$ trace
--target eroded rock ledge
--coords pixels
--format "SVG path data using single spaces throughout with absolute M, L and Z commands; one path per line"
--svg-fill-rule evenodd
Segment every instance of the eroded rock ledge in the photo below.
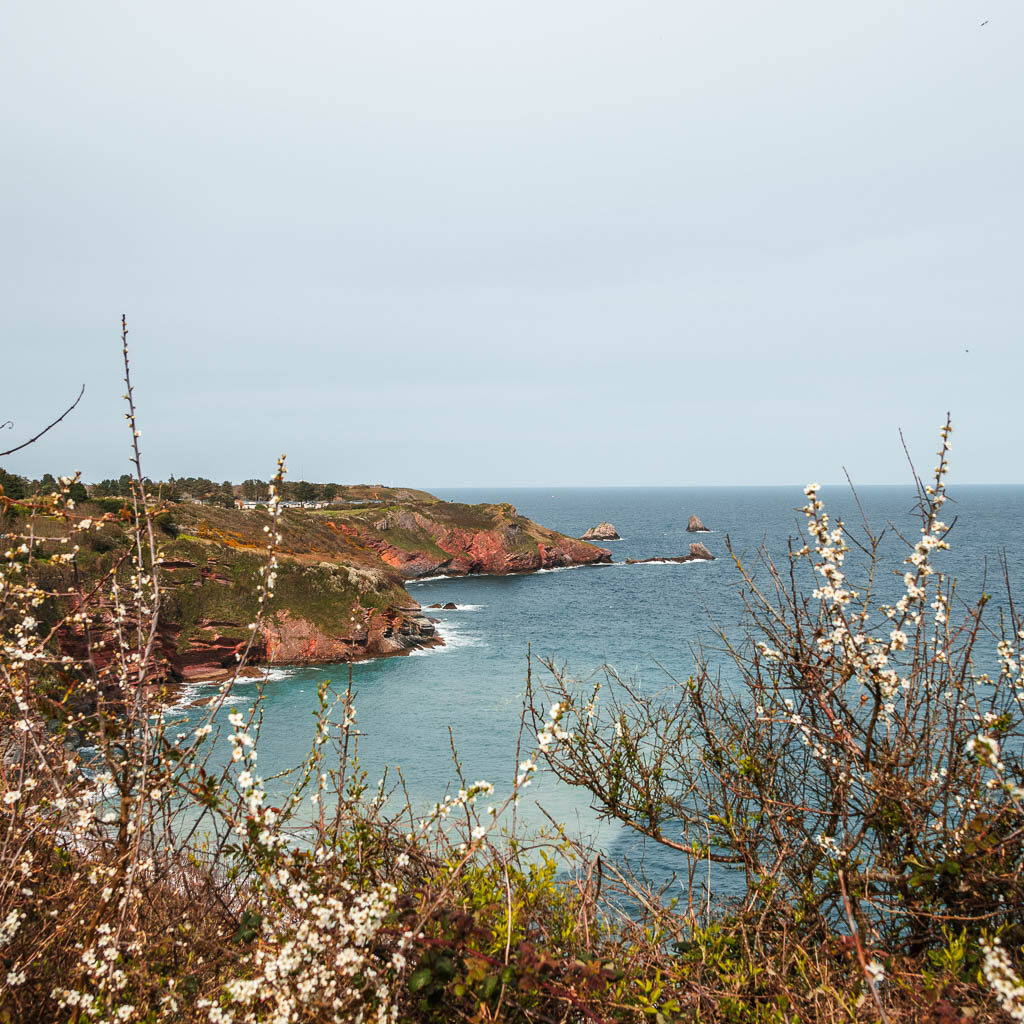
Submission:
M 663 556 L 638 559 L 626 558 L 626 564 L 671 563 L 684 563 L 694 561 L 706 561 L 715 560 L 715 556 L 701 542 L 690 543 L 690 552 L 686 555 L 669 557 Z

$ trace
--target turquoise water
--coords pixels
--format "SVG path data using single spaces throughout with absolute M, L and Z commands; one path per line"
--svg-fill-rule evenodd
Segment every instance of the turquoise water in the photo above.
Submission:
M 373 783 L 387 766 L 400 767 L 414 801 L 426 807 L 455 787 L 449 744 L 450 726 L 468 780 L 487 779 L 495 784 L 497 798 L 508 791 L 514 772 L 529 643 L 535 656 L 551 657 L 582 678 L 609 664 L 646 687 L 661 689 L 671 682 L 659 665 L 683 680 L 693 667 L 693 646 L 701 640 L 714 647 L 712 622 L 733 630 L 743 621 L 735 567 L 725 552 L 726 533 L 748 563 L 760 545 L 781 556 L 802 522 L 803 493 L 798 486 L 773 488 L 573 489 L 439 490 L 440 498 L 471 502 L 507 500 L 532 519 L 575 536 L 602 520 L 613 522 L 624 540 L 607 544 L 615 559 L 686 554 L 690 540 L 701 540 L 719 558 L 711 563 L 585 567 L 509 577 L 472 577 L 411 583 L 408 590 L 420 604 L 456 602 L 458 611 L 431 611 L 448 646 L 408 657 L 374 661 L 353 666 L 361 760 Z M 960 578 L 963 596 L 975 596 L 982 588 L 1001 594 L 1000 554 L 1005 553 L 1012 578 L 1024 577 L 1024 547 L 1019 540 L 1024 517 L 1024 487 L 966 487 L 952 490 L 945 521 L 959 517 L 950 540 L 953 550 L 939 554 L 936 564 Z M 326 677 L 344 686 L 348 666 L 276 670 L 266 689 L 265 721 L 259 744 L 259 767 L 265 777 L 298 761 L 310 744 L 317 683 Z M 615 825 L 600 826 L 586 796 L 549 778 L 541 778 L 519 810 L 528 823 L 542 822 L 538 802 L 557 819 L 595 838 L 610 856 L 640 857 L 643 846 Z M 858 492 L 870 522 L 881 529 L 891 522 L 912 536 L 919 530 L 911 515 L 915 495 L 910 487 L 866 487 Z M 852 523 L 860 518 L 848 490 L 836 487 L 821 492 L 827 507 Z M 679 865 L 660 851 L 647 851 L 646 866 L 659 878 Z M 688 517 L 695 512 L 713 532 L 693 536 L 684 532 Z M 248 704 L 255 684 L 242 684 L 236 698 Z M 544 674 L 534 662 L 535 679 Z

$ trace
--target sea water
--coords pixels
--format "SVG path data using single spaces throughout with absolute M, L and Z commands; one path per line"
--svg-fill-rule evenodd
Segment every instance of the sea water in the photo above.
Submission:
M 659 692 L 694 671 L 696 645 L 732 679 L 727 657 L 716 655 L 716 629 L 737 633 L 745 623 L 737 568 L 727 551 L 726 537 L 745 565 L 753 566 L 760 548 L 786 566 L 787 543 L 803 525 L 801 487 L 752 488 L 464 489 L 435 491 L 442 499 L 476 503 L 510 501 L 526 517 L 575 537 L 608 519 L 624 539 L 606 544 L 617 564 L 546 571 L 526 575 L 437 579 L 409 583 L 408 590 L 421 605 L 455 602 L 456 610 L 430 610 L 446 645 L 405 657 L 374 660 L 351 666 L 362 762 L 372 785 L 387 770 L 401 773 L 413 802 L 423 809 L 458 789 L 451 748 L 454 742 L 467 780 L 487 779 L 496 786 L 495 802 L 508 792 L 515 775 L 529 651 L 535 684 L 547 675 L 538 659 L 550 659 L 579 679 L 593 678 L 607 664 L 645 690 Z M 935 565 L 959 579 L 961 598 L 976 598 L 983 588 L 1000 597 L 1004 559 L 1012 581 L 1024 579 L 1024 486 L 952 488 L 942 518 L 953 526 L 950 551 L 936 554 Z M 310 746 L 318 683 L 326 678 L 342 689 L 348 680 L 349 665 L 273 669 L 265 689 L 264 722 L 259 742 L 259 772 L 266 778 L 297 763 Z M 588 794 L 542 774 L 520 803 L 519 820 L 529 828 L 545 823 L 547 814 L 598 845 L 609 856 L 641 862 L 656 881 L 684 868 L 678 855 L 640 840 L 619 825 L 600 821 Z M 865 516 L 882 539 L 893 568 L 903 569 L 898 530 L 913 541 L 919 533 L 912 487 L 863 487 L 856 493 Z M 828 486 L 820 493 L 829 511 L 857 529 L 862 514 L 848 489 Z M 717 558 L 712 562 L 624 565 L 626 558 L 686 555 L 692 540 L 702 541 Z M 258 684 L 241 681 L 230 699 L 236 707 L 249 705 Z M 684 528 L 695 513 L 712 532 L 689 535 Z M 852 577 L 862 556 L 854 549 L 846 562 Z M 897 587 L 899 577 L 889 576 L 881 586 Z M 203 687 L 191 687 L 188 698 L 203 696 Z

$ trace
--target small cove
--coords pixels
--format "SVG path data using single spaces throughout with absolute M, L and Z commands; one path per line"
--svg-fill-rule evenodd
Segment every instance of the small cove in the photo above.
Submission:
M 425 808 L 457 788 L 449 745 L 449 725 L 468 779 L 491 780 L 499 797 L 508 792 L 514 774 L 529 647 L 536 658 L 550 658 L 579 678 L 592 678 L 607 663 L 648 689 L 659 690 L 689 675 L 697 642 L 714 649 L 713 623 L 733 631 L 743 622 L 737 571 L 725 549 L 726 533 L 748 564 L 761 544 L 784 561 L 787 541 L 799 529 L 803 491 L 793 488 L 520 489 L 437 491 L 441 498 L 471 502 L 507 500 L 532 519 L 575 536 L 605 519 L 615 524 L 624 540 L 608 544 L 615 560 L 684 554 L 697 538 L 717 556 L 714 562 L 595 566 L 503 577 L 438 578 L 411 583 L 408 590 L 422 606 L 455 602 L 456 610 L 428 609 L 447 644 L 409 657 L 367 661 L 352 666 L 362 762 L 372 785 L 386 769 L 401 770 L 414 803 Z M 1005 552 L 1012 580 L 1022 577 L 1024 550 L 1017 535 L 1024 518 L 1023 487 L 952 487 L 947 520 L 959 519 L 950 538 L 952 549 L 939 557 L 937 565 L 959 578 L 964 598 L 976 596 L 982 586 L 1001 597 L 998 558 Z M 272 669 L 266 688 L 265 718 L 259 746 L 259 770 L 266 777 L 301 760 L 311 741 L 318 683 L 326 679 L 343 689 L 348 665 Z M 643 860 L 652 877 L 664 878 L 682 867 L 676 855 L 645 845 L 617 826 L 599 823 L 586 794 L 542 776 L 520 804 L 520 821 L 533 827 L 546 821 L 537 804 L 572 831 L 593 837 L 609 856 Z M 870 521 L 882 528 L 890 520 L 913 533 L 914 492 L 910 487 L 865 487 L 858 492 Z M 854 524 L 860 518 L 847 488 L 824 488 L 825 505 Z M 245 679 L 231 696 L 234 708 L 249 704 L 258 684 Z M 698 514 L 711 531 L 695 536 L 684 531 L 690 514 Z M 202 710 L 185 708 L 185 717 L 199 716 Z M 534 660 L 535 681 L 545 672 Z

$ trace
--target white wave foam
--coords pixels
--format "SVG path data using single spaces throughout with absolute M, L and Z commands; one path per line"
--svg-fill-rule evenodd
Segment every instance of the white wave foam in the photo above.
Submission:
M 173 709 L 181 709 L 194 706 L 197 701 L 217 696 L 224 680 L 201 680 L 185 684 L 175 700 L 169 706 Z M 292 667 L 271 667 L 249 666 L 259 671 L 260 676 L 250 675 L 240 676 L 233 681 L 232 686 L 233 691 L 241 687 L 264 682 L 278 682 L 291 678 L 299 669 Z M 252 700 L 251 696 L 238 695 L 233 692 L 223 698 L 222 703 L 227 706 Z
M 682 562 L 666 559 L 653 559 L 649 560 L 645 560 L 632 563 L 615 563 L 619 564 L 644 565 L 689 566 L 706 563 L 710 563 L 710 559 L 693 559 Z
M 486 641 L 480 636 L 463 632 L 461 628 L 446 621 L 438 632 L 445 643 L 441 646 L 414 649 L 409 656 L 426 656 L 432 654 L 438 654 L 469 647 L 487 647 Z
M 594 562 L 548 568 L 534 569 L 506 573 L 505 576 L 529 576 L 546 573 L 558 572 L 576 569 L 598 568 L 615 563 Z M 448 580 L 461 580 L 502 575 L 489 573 L 465 573 L 453 575 L 439 575 L 423 577 L 407 580 L 403 583 L 407 587 L 421 583 Z
M 212 681 L 184 684 L 176 699 L 169 705 L 173 709 L 185 709 L 193 706 L 196 702 L 204 697 L 212 696 L 221 684 Z
M 584 563 L 574 565 L 558 566 L 550 568 L 542 568 L 530 573 L 526 573 L 523 575 L 538 574 L 543 574 L 556 573 L 566 571 L 596 567 L 606 563 Z
M 171 710 L 185 710 L 196 707 L 200 707 L 217 700 L 225 706 L 238 704 L 252 701 L 252 697 L 232 693 L 222 697 L 219 694 L 219 683 L 213 682 L 190 684 L 185 687 L 175 702 L 170 705 Z
M 254 676 L 246 681 L 255 682 L 261 678 L 271 682 L 275 682 L 284 680 L 290 678 L 297 673 L 301 669 L 294 667 L 275 667 L 263 668 L 256 666 L 262 675 L 258 678 Z

